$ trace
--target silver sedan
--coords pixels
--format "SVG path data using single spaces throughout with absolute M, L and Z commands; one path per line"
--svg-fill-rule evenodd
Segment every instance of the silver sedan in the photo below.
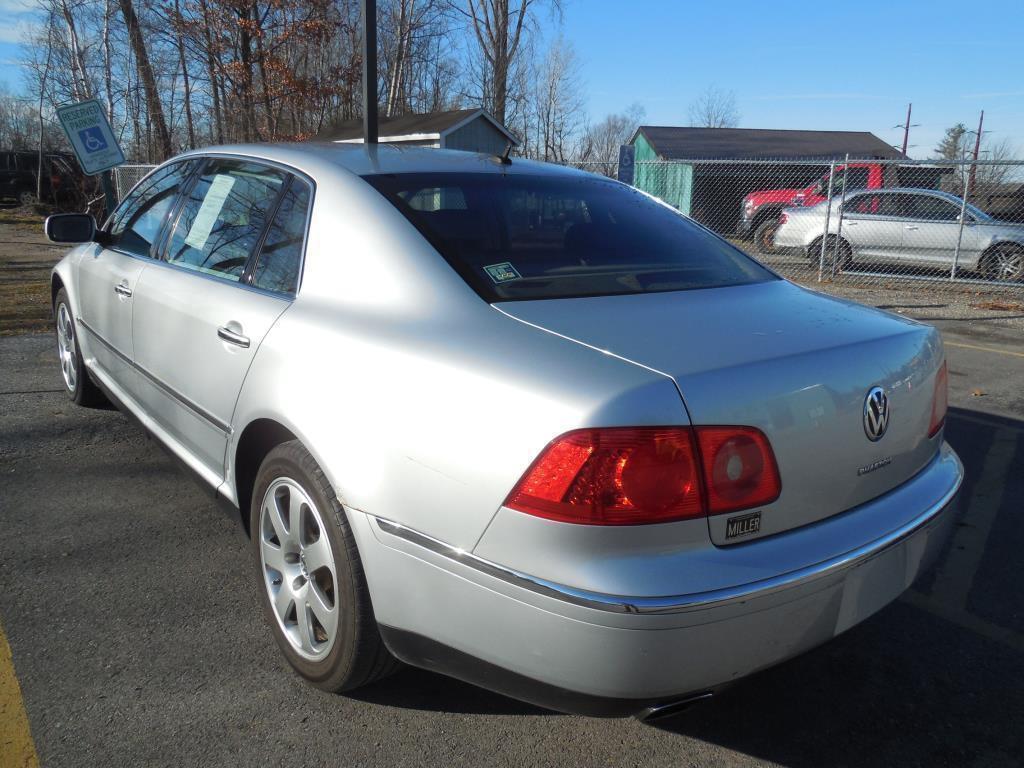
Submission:
M 849 267 L 857 263 L 885 264 L 950 270 L 954 263 L 960 269 L 976 271 L 991 279 L 999 281 L 1018 281 L 1024 278 L 1024 225 L 998 221 L 974 206 L 953 195 L 939 191 L 895 188 L 882 190 L 858 190 L 843 201 L 834 198 L 831 208 L 825 202 L 809 208 L 786 208 L 774 236 L 774 245 L 778 250 L 804 252 L 815 265 L 819 262 L 823 237 L 827 238 L 826 254 L 838 253 L 840 266 Z M 960 226 L 961 213 L 965 224 Z
M 665 712 L 826 641 L 896 599 L 931 562 L 947 534 L 962 479 L 962 464 L 943 439 L 948 378 L 940 336 L 930 326 L 803 290 L 775 275 L 714 234 L 643 193 L 600 177 L 543 164 L 439 150 L 298 145 L 219 147 L 179 156 L 149 174 L 99 229 L 88 215 L 53 216 L 45 227 L 55 242 L 79 242 L 52 271 L 59 360 L 69 397 L 84 406 L 108 398 L 143 425 L 244 528 L 251 539 L 253 568 L 270 630 L 293 669 L 318 687 L 342 692 L 373 681 L 407 662 L 563 711 L 610 715 Z

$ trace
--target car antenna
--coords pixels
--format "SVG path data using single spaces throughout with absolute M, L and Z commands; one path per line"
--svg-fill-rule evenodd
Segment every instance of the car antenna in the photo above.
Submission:
M 511 153 L 513 147 L 513 143 L 510 139 L 506 145 L 505 150 L 499 155 L 494 156 L 499 163 L 503 165 L 511 165 L 510 153 Z

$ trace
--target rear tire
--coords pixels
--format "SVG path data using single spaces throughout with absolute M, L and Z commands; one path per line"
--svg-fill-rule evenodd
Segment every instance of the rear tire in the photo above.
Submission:
M 1024 279 L 1024 246 L 1013 243 L 1000 243 L 989 249 L 983 256 L 981 262 L 981 270 L 988 279 L 1003 282 L 1015 282 Z
M 356 543 L 341 505 L 322 470 L 301 443 L 292 440 L 273 448 L 264 460 L 256 476 L 250 514 L 254 567 L 264 612 L 278 646 L 295 671 L 318 688 L 333 692 L 349 691 L 397 671 L 401 664 L 389 653 L 380 636 Z
M 95 407 L 105 405 L 107 400 L 104 394 L 92 380 L 83 360 L 78 342 L 77 329 L 65 288 L 61 288 L 58 292 L 54 304 L 54 317 L 58 348 L 58 352 L 66 394 L 72 402 L 84 407 Z
M 777 250 L 774 243 L 774 237 L 779 225 L 778 220 L 769 218 L 759 224 L 755 231 L 754 240 L 755 247 L 758 252 L 766 254 L 773 254 Z

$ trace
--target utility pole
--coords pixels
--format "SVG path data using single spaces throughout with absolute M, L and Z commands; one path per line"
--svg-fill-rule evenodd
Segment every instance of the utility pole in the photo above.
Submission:
M 377 83 L 377 23 L 376 0 L 362 0 L 363 42 L 363 125 L 364 143 L 368 145 L 376 145 L 378 141 L 378 106 Z
M 912 103 L 908 103 L 908 106 L 906 118 L 904 126 L 904 134 L 901 153 L 906 155 L 908 146 L 909 132 L 912 108 Z
M 969 174 L 969 178 L 967 190 L 968 197 L 973 196 L 975 186 L 976 174 L 976 164 L 978 160 L 980 151 L 980 145 L 983 133 L 984 110 L 982 110 L 980 116 L 979 122 L 973 154 L 972 163 Z
M 917 127 L 921 124 L 911 124 L 912 103 L 908 103 L 907 113 L 905 123 L 901 124 L 897 124 L 894 128 L 903 128 L 904 132 L 901 152 L 905 156 L 908 148 L 909 132 L 910 127 Z

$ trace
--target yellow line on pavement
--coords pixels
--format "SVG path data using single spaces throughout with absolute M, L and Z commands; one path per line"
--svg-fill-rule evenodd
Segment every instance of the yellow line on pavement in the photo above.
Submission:
M 944 340 L 944 346 L 957 347 L 970 349 L 1005 355 L 1024 358 L 1024 353 L 997 349 L 989 347 L 953 342 Z
M 13 663 L 12 653 L 1 625 L 0 628 L 0 768 L 37 768 L 39 764 Z

